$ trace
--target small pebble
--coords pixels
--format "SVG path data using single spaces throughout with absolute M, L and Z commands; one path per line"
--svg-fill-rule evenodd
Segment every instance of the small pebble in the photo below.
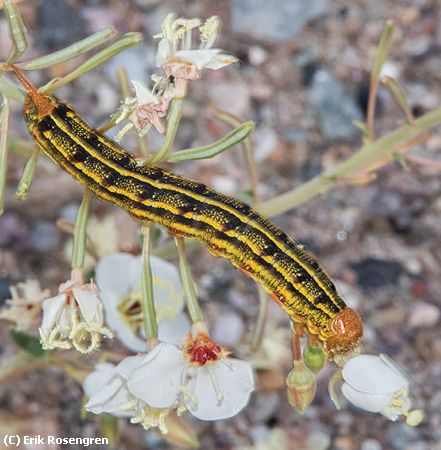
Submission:
M 439 320 L 440 316 L 440 308 L 432 304 L 420 302 L 415 304 L 411 311 L 408 323 L 411 328 L 415 328 L 430 327 L 436 325 Z
M 213 340 L 229 348 L 234 348 L 240 343 L 244 330 L 244 325 L 243 321 L 239 315 L 233 312 L 224 312 L 216 321 L 212 329 L 212 334 Z
M 382 447 L 381 443 L 374 439 L 367 439 L 367 440 L 362 441 L 360 450 L 382 450 L 383 447 Z

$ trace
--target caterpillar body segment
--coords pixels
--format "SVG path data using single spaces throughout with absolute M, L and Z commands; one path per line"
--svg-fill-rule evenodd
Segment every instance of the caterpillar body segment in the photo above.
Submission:
M 206 244 L 213 254 L 229 259 L 233 265 L 260 283 L 294 321 L 305 324 L 307 331 L 321 339 L 330 358 L 347 353 L 357 345 L 362 335 L 362 323 L 357 313 L 345 305 L 332 282 L 316 261 L 304 251 L 301 245 L 287 236 L 281 229 L 248 205 L 234 198 L 221 194 L 202 184 L 185 178 L 155 166 L 141 166 L 134 158 L 115 143 L 83 121 L 73 108 L 54 96 L 41 94 L 26 80 L 17 68 L 11 68 L 28 90 L 23 112 L 29 132 L 41 149 L 76 180 L 102 200 L 116 204 L 141 222 L 151 221 L 162 225 L 173 234 L 196 239 Z

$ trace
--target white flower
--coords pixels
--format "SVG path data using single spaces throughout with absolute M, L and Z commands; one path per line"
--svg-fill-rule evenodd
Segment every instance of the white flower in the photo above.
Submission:
M 154 37 L 160 38 L 156 60 L 156 66 L 162 67 L 168 77 L 181 78 L 192 80 L 199 78 L 204 68 L 215 70 L 238 61 L 237 57 L 223 53 L 222 49 L 211 48 L 217 36 L 221 23 L 219 17 L 213 16 L 208 19 L 203 24 L 199 18 L 194 19 L 176 18 L 175 14 L 168 14 L 165 18 L 162 24 L 162 32 Z M 200 33 L 200 43 L 197 49 L 192 48 L 193 40 L 193 30 L 198 28 Z
M 387 355 L 358 355 L 348 361 L 342 372 L 344 383 L 342 387 L 342 393 L 349 402 L 369 412 L 380 413 L 391 420 L 396 421 L 400 415 L 406 416 L 409 424 L 415 425 L 422 420 L 422 412 L 418 410 L 410 411 L 411 403 L 409 396 L 409 379 L 403 371 Z
M 0 312 L 0 319 L 4 319 L 15 322 L 17 330 L 28 331 L 39 316 L 41 309 L 43 300 L 48 297 L 50 290 L 41 290 L 39 282 L 36 280 L 26 280 L 28 281 L 9 287 L 13 298 L 6 301 L 8 308 L 3 308 Z
M 86 377 L 83 383 L 83 388 L 89 399 L 85 406 L 85 409 L 96 414 L 107 413 L 119 417 L 126 417 L 131 418 L 131 423 L 139 423 L 146 429 L 153 427 L 158 427 L 162 433 L 167 433 L 167 429 L 165 420 L 170 411 L 166 409 L 160 409 L 152 408 L 147 405 L 141 400 L 132 395 L 127 388 L 127 379 L 142 360 L 144 356 L 132 356 L 124 359 L 116 368 L 113 364 L 107 363 L 103 363 L 97 364 L 94 371 Z
M 118 134 L 115 140 L 120 141 L 130 128 L 135 127 L 140 137 L 143 137 L 153 125 L 159 133 L 164 134 L 165 129 L 161 119 L 166 117 L 170 102 L 173 95 L 163 77 L 157 77 L 154 87 L 150 90 L 143 83 L 131 80 L 135 93 L 135 97 L 130 97 L 126 98 L 116 114 L 115 119 L 116 125 L 126 119 L 131 122 L 124 126 Z
M 93 283 L 82 285 L 69 281 L 60 286 L 59 290 L 60 294 L 54 297 L 47 299 L 43 302 L 43 316 L 42 323 L 39 329 L 43 349 L 52 349 L 57 348 L 68 349 L 73 346 L 82 353 L 89 353 L 98 348 L 100 344 L 102 336 L 112 337 L 111 331 L 103 326 L 103 309 L 102 304 L 98 297 L 98 289 Z
M 128 388 L 132 394 L 141 399 L 149 405 L 156 408 L 178 408 L 178 413 L 186 409 L 194 416 L 202 420 L 216 420 L 229 418 L 237 414 L 247 405 L 251 393 L 254 389 L 254 378 L 251 365 L 247 362 L 227 357 L 227 352 L 220 346 L 212 342 L 205 333 L 199 333 L 193 338 L 190 334 L 182 351 L 172 345 L 164 343 L 158 344 L 143 360 L 128 379 Z
M 123 344 L 129 349 L 136 352 L 146 350 L 146 340 L 138 335 L 143 332 L 143 320 L 141 306 L 141 284 L 142 258 L 123 253 L 117 253 L 102 258 L 96 268 L 96 282 L 100 289 L 105 311 L 107 324 L 112 329 Z M 174 265 L 155 257 L 151 257 L 151 264 L 153 276 L 153 291 L 157 314 L 159 339 L 164 342 L 178 344 L 189 329 L 189 320 L 182 310 L 184 303 L 182 294 L 183 290 L 178 272 Z

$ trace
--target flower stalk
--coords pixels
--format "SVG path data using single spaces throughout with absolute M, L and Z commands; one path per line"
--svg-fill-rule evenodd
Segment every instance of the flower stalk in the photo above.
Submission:
M 200 306 L 197 296 L 194 282 L 186 259 L 185 252 L 185 243 L 183 238 L 179 237 L 175 237 L 175 240 L 178 251 L 179 259 L 179 264 L 182 281 L 187 302 L 187 306 L 191 322 L 193 323 L 202 322 L 203 320 L 202 312 Z
M 82 201 L 79 209 L 75 225 L 73 240 L 72 263 L 72 269 L 82 269 L 84 265 L 86 251 L 87 239 L 87 225 L 89 213 L 90 202 L 91 194 L 89 190 L 85 188 Z
M 156 316 L 156 311 L 153 294 L 153 279 L 150 261 L 151 249 L 151 224 L 147 223 L 142 226 L 143 245 L 142 250 L 142 265 L 141 288 L 141 300 L 144 325 L 145 336 L 148 342 L 148 346 L 151 347 L 156 343 L 158 335 L 158 330 Z
M 364 145 L 360 150 L 344 161 L 340 163 L 307 182 L 296 188 L 258 205 L 259 211 L 269 216 L 280 214 L 289 210 L 326 191 L 357 172 L 361 171 L 370 166 L 385 158 L 394 159 L 395 149 L 408 143 L 408 142 L 441 122 L 441 107 L 440 107 L 414 120 L 413 125 L 404 124 L 396 130 L 391 132 L 375 141 Z
M 7 139 L 9 124 L 9 114 L 10 110 L 9 105 L 9 100 L 3 95 L 3 102 L 1 106 L 0 115 L 0 180 L 0 215 L 2 215 L 4 208 L 4 202 L 6 185 L 7 165 Z

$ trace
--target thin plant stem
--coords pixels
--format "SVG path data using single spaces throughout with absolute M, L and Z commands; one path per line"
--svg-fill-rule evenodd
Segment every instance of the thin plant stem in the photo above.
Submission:
M 384 62 L 388 55 L 393 32 L 395 28 L 393 21 L 387 21 L 381 36 L 380 41 L 375 54 L 373 68 L 371 73 L 368 102 L 366 127 L 367 129 L 369 140 L 374 140 L 374 120 L 378 87 L 379 83 L 379 79 Z
M 381 77 L 381 83 L 388 89 L 396 103 L 401 109 L 404 113 L 406 118 L 407 123 L 412 124 L 414 119 L 411 107 L 406 97 L 402 88 L 398 82 L 394 79 L 387 76 Z
M 156 343 L 158 335 L 156 309 L 154 301 L 153 286 L 153 278 L 150 260 L 151 250 L 151 223 L 146 223 L 142 225 L 142 235 L 143 239 L 142 252 L 142 267 L 141 290 L 141 300 L 144 325 L 145 336 L 147 340 L 149 349 Z
M 152 157 L 149 161 L 147 161 L 146 165 L 156 164 L 167 159 L 167 156 L 175 140 L 176 135 L 180 122 L 182 114 L 182 110 L 184 101 L 184 97 L 176 97 L 171 101 L 167 117 L 166 124 L 166 130 L 164 142 L 162 146 Z
M 3 102 L 1 106 L 0 117 L 0 183 L 0 215 L 2 215 L 4 210 L 4 202 L 6 185 L 7 167 L 7 139 L 9 124 L 9 114 L 10 116 L 9 100 L 3 95 Z
M 34 177 L 38 161 L 41 151 L 39 147 L 35 147 L 33 151 L 28 159 L 26 163 L 16 191 L 16 197 L 20 200 L 24 200 L 27 198 L 30 187 Z
M 386 157 L 393 157 L 396 147 L 404 145 L 424 132 L 441 122 L 441 107 L 440 107 L 414 120 L 413 125 L 404 124 L 396 130 L 391 132 L 375 141 L 365 144 L 360 150 L 344 161 L 340 163 L 307 182 L 296 188 L 258 205 L 258 210 L 269 216 L 277 215 L 289 210 L 326 191 L 337 184 L 339 180 L 375 163 L 380 160 Z
M 82 201 L 78 212 L 74 230 L 72 258 L 72 269 L 82 269 L 84 265 L 87 240 L 87 225 L 89 213 L 91 194 L 89 190 L 85 188 Z
M 180 272 L 185 294 L 186 296 L 188 312 L 192 323 L 202 322 L 203 320 L 202 313 L 199 302 L 197 296 L 194 282 L 186 259 L 185 252 L 185 243 L 183 237 L 175 237 L 175 239 L 178 251 Z
M 251 132 L 255 130 L 253 125 L 253 129 L 247 135 L 242 142 L 243 147 L 248 170 L 249 172 L 251 183 L 251 190 L 253 194 L 253 203 L 258 203 L 258 178 L 257 167 L 254 155 L 254 147 L 251 138 Z M 231 127 L 236 127 L 244 126 L 247 122 L 241 125 L 241 121 L 231 114 L 223 112 L 220 112 L 215 114 L 218 119 L 227 125 Z M 254 122 L 250 122 L 253 124 L 254 126 Z
M 257 289 L 259 301 L 259 309 L 257 322 L 254 328 L 252 333 L 250 349 L 252 352 L 256 352 L 260 349 L 262 342 L 264 334 L 267 321 L 268 311 L 268 298 L 266 292 L 258 285 Z
M 191 148 L 178 151 L 173 153 L 165 159 L 169 162 L 174 162 L 186 160 L 194 160 L 211 158 L 227 150 L 237 144 L 247 139 L 255 128 L 254 122 L 250 121 L 241 124 L 227 135 L 215 142 L 204 146 Z
M 18 64 L 16 65 L 22 70 L 38 70 L 53 66 L 54 65 L 59 64 L 74 58 L 88 51 L 89 51 L 111 39 L 117 35 L 117 31 L 112 27 L 108 27 L 89 36 L 61 50 Z

